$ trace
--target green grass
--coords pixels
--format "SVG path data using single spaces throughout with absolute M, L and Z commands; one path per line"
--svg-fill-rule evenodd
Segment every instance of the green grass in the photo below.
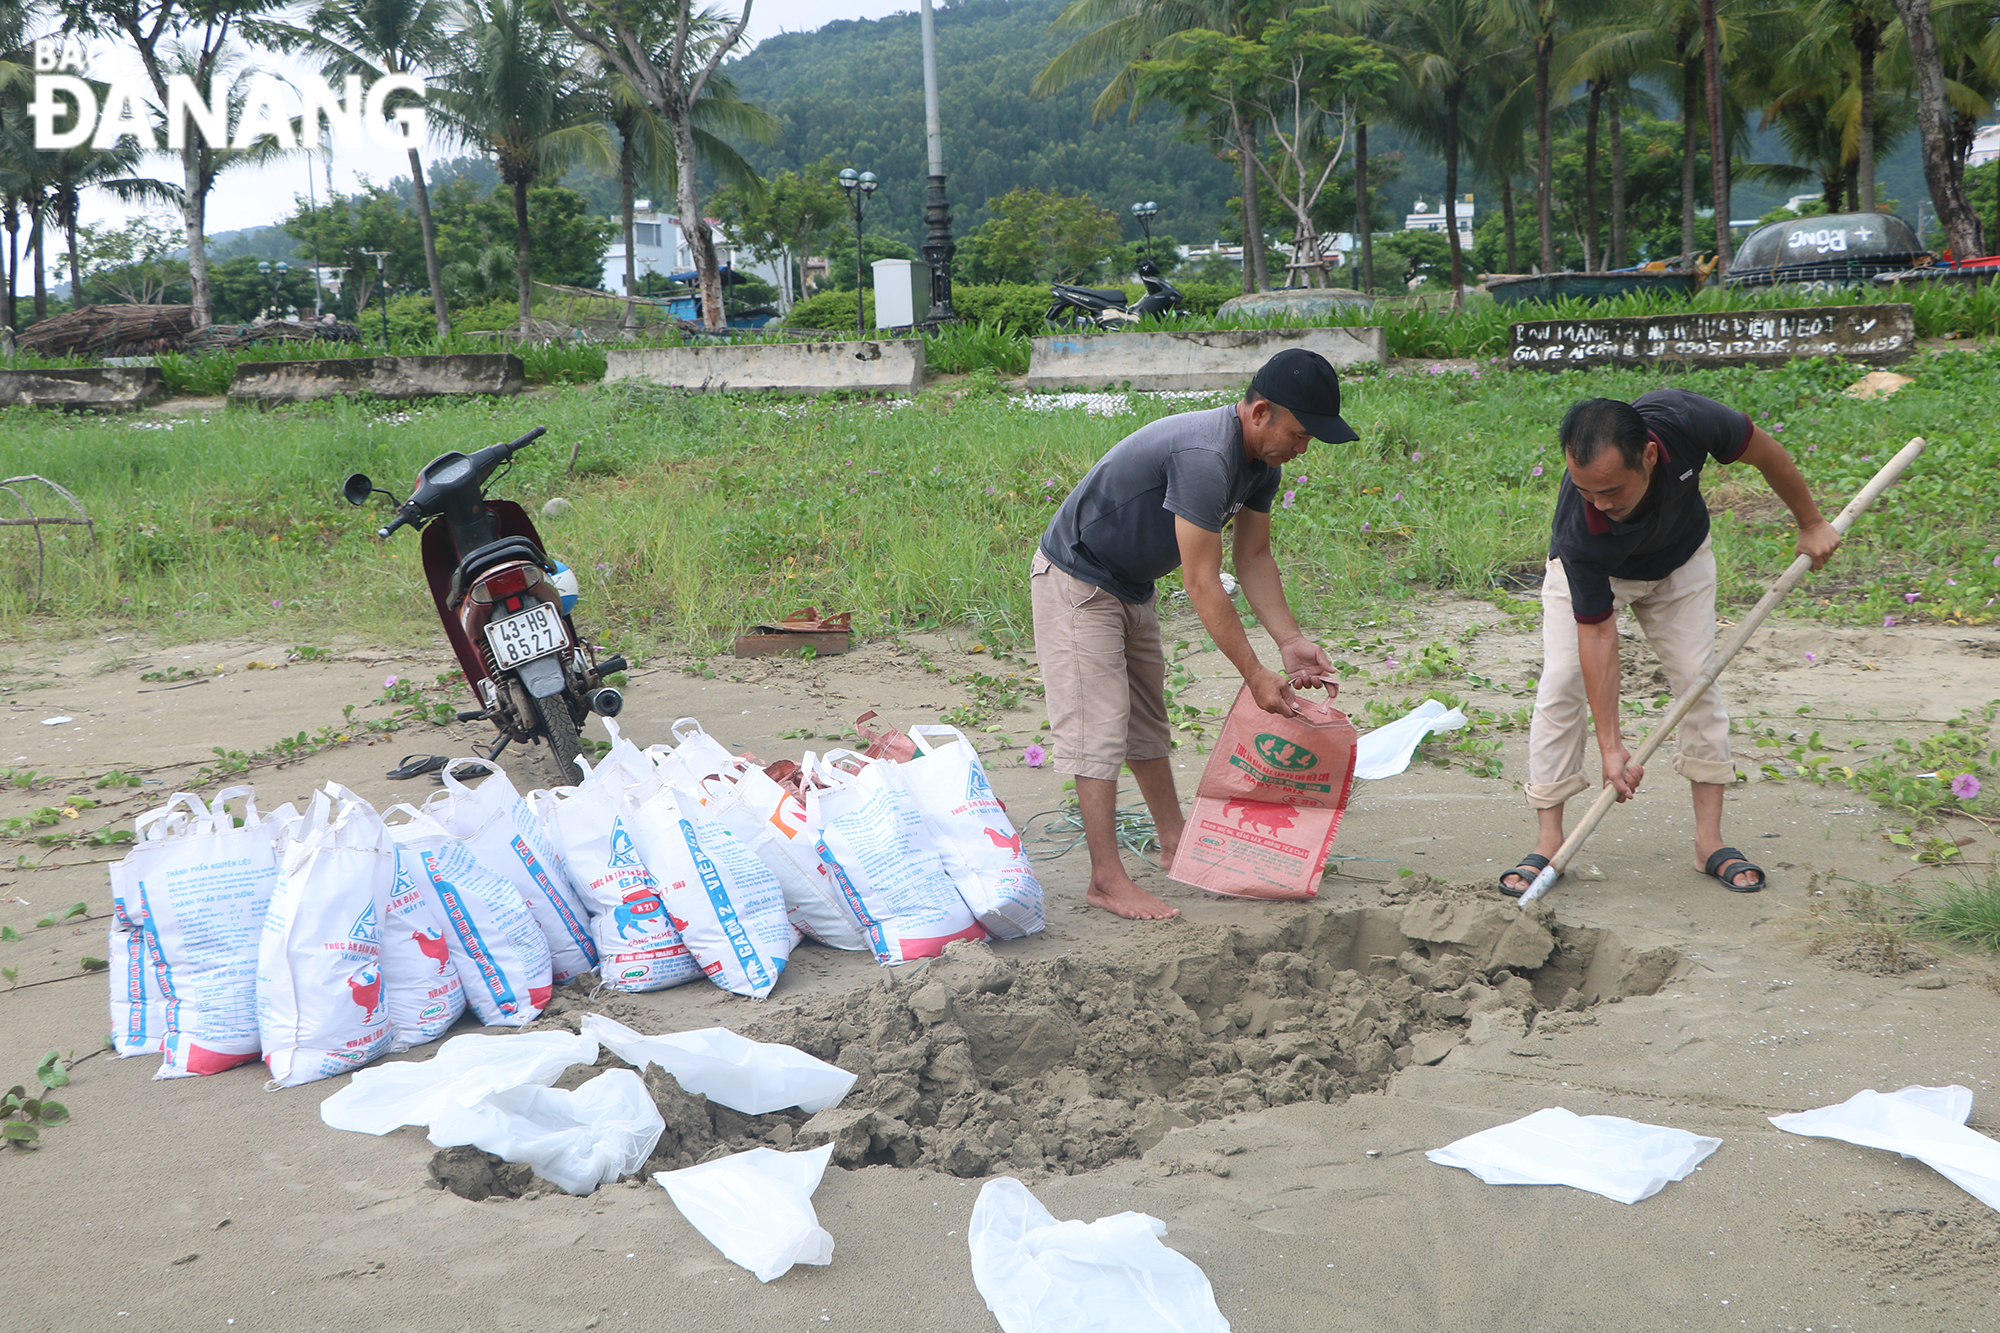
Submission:
M 1989 867 L 1983 884 L 1969 878 L 1915 894 L 1913 898 L 1918 926 L 1926 933 L 1951 942 L 2000 952 L 2000 869 Z
M 585 626 L 619 647 L 712 650 L 746 623 L 808 605 L 851 611 L 865 634 L 960 622 L 1012 637 L 1028 632 L 1025 565 L 1055 504 L 1109 446 L 1147 420 L 1191 405 L 1133 396 L 1126 416 L 1036 411 L 978 378 L 906 403 L 714 397 L 622 386 L 578 388 L 521 400 L 445 402 L 403 410 L 346 401 L 270 414 L 219 411 L 204 419 L 63 417 L 14 408 L 0 414 L 0 474 L 41 473 L 71 488 L 99 523 L 94 549 L 80 529 L 53 531 L 43 603 L 33 606 L 33 539 L 0 529 L 0 629 L 141 625 L 182 638 L 249 632 L 303 642 L 345 632 L 387 642 L 423 641 L 435 634 L 412 536 L 374 541 L 384 510 L 346 507 L 337 488 L 355 470 L 397 490 L 433 455 L 510 438 L 539 423 L 551 432 L 491 489 L 535 509 L 555 493 L 569 497 L 576 512 L 542 524 L 548 547 L 580 571 Z M 1911 363 L 1918 383 L 1885 401 L 1858 402 L 1839 393 L 1860 371 L 1830 362 L 1664 376 L 1642 371 L 1355 374 L 1346 379 L 1346 414 L 1363 436 L 1351 446 L 1319 446 L 1290 468 L 1275 537 L 1290 593 L 1309 625 L 1332 626 L 1449 587 L 1482 597 L 1506 574 L 1540 569 L 1559 468 L 1554 426 L 1580 396 L 1630 397 L 1669 382 L 1739 405 L 1790 447 L 1830 513 L 1913 434 L 1928 436 L 1931 451 L 1858 527 L 1832 568 L 1793 596 L 1785 611 L 1846 622 L 1991 620 L 2000 591 L 2000 443 L 1989 429 L 2000 402 L 2000 350 Z M 1746 606 L 1792 555 L 1788 517 L 1754 473 L 1716 468 L 1705 487 L 1723 510 L 1714 523 L 1725 601 Z M 574 444 L 579 475 L 564 474 Z

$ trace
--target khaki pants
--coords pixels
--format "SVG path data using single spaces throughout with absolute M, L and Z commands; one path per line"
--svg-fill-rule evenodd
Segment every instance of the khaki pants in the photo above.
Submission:
M 1036 646 L 1053 738 L 1053 767 L 1059 772 L 1083 778 L 1116 780 L 1123 763 L 1166 758 L 1172 747 L 1165 699 L 1165 658 L 1155 598 L 1144 605 L 1128 603 L 1057 568 L 1038 550 L 1031 565 L 1031 590 Z
M 1530 731 L 1527 800 L 1536 809 L 1557 807 L 1576 794 L 1599 785 L 1584 776 L 1583 761 L 1588 705 L 1581 668 L 1577 630 L 1566 576 L 1560 559 L 1549 559 L 1542 591 L 1544 661 Z M 1678 699 L 1700 673 L 1715 645 L 1716 563 L 1710 542 L 1705 542 L 1680 568 L 1658 581 L 1610 580 L 1616 609 L 1631 606 L 1648 641 L 1661 661 L 1674 696 Z M 1717 685 L 1712 685 L 1676 727 L 1674 768 L 1690 782 L 1724 784 L 1734 780 L 1728 737 L 1729 718 Z

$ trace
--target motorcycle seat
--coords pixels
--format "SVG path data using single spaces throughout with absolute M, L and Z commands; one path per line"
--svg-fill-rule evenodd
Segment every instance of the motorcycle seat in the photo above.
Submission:
M 1062 284 L 1054 284 L 1057 291 L 1088 297 L 1104 303 L 1116 306 L 1123 306 L 1127 301 L 1127 294 L 1121 289 L 1098 289 Z
M 463 557 L 454 571 L 448 598 L 449 604 L 456 606 L 475 579 L 499 564 L 517 560 L 531 562 L 551 575 L 555 572 L 554 562 L 541 551 L 531 539 L 519 535 L 506 537 L 474 549 Z

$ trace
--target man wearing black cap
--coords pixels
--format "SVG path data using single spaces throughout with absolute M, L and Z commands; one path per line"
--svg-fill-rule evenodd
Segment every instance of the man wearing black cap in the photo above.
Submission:
M 1169 761 L 1171 734 L 1165 699 L 1165 661 L 1153 581 L 1180 567 L 1188 597 L 1215 644 L 1235 665 L 1261 708 L 1288 716 L 1296 706 L 1288 676 L 1328 673 L 1333 667 L 1323 650 L 1305 637 L 1289 607 L 1270 545 L 1272 500 L 1280 490 L 1283 464 L 1303 455 L 1314 438 L 1336 444 L 1358 438 L 1341 417 L 1338 376 L 1323 356 L 1288 348 L 1260 369 L 1241 403 L 1159 419 L 1131 434 L 1107 452 L 1064 501 L 1042 538 L 1030 572 L 1036 639 L 1052 730 L 1055 769 L 1074 775 L 1092 868 L 1088 902 L 1132 919 L 1178 916 L 1176 909 L 1135 884 L 1122 863 L 1115 833 L 1119 766 L 1129 765 L 1155 822 L 1165 866 L 1171 863 L 1184 823 Z M 1253 611 L 1280 650 L 1280 670 L 1260 662 L 1222 580 L 1223 529 L 1232 522 L 1235 575 Z

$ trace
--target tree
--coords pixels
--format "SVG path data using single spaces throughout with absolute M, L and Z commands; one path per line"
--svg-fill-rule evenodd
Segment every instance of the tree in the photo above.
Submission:
M 766 182 L 761 193 L 737 187 L 724 187 L 713 198 L 730 243 L 746 248 L 760 261 L 785 263 L 795 272 L 797 300 L 807 296 L 805 261 L 846 218 L 849 208 L 837 184 L 838 160 L 830 156 L 799 172 L 786 171 Z
M 224 74 L 237 62 L 232 53 L 236 25 L 269 9 L 280 0 L 57 0 L 56 7 L 72 30 L 87 35 L 118 35 L 132 44 L 161 107 L 172 107 L 169 84 L 182 76 L 205 105 L 213 107 L 215 94 L 232 86 Z M 167 150 L 178 156 L 182 169 L 181 201 L 189 267 L 190 295 L 196 328 L 210 322 L 209 278 L 205 246 L 206 200 L 217 176 L 236 150 L 212 145 L 198 127 L 186 123 L 196 117 L 188 108 L 177 124 L 168 124 L 169 144 L 178 133 L 183 146 Z M 230 112 L 223 118 L 233 134 L 242 111 L 240 98 L 231 98 Z
M 1891 0 L 1904 26 L 1917 87 L 1918 120 L 1925 178 L 1954 257 L 1967 258 L 1981 254 L 1980 223 L 1966 198 L 1959 172 L 1954 169 L 1951 113 L 1929 0 Z
M 163 304 L 171 291 L 187 282 L 186 262 L 170 256 L 180 243 L 177 231 L 153 219 L 141 215 L 116 228 L 85 225 L 79 229 L 78 245 L 86 288 L 91 300 L 102 300 L 106 295 L 120 303 Z
M 512 193 L 515 229 L 516 282 L 522 337 L 532 331 L 532 232 L 529 219 L 529 190 L 546 169 L 561 167 L 586 155 L 611 162 L 601 124 L 590 120 L 579 73 L 556 34 L 536 19 L 532 0 L 464 0 L 465 25 L 452 47 L 452 63 L 441 94 L 433 92 L 433 101 L 442 104 L 450 129 L 465 142 L 479 144 L 496 159 L 502 182 Z
M 325 58 L 322 74 L 331 82 L 355 73 L 371 78 L 400 74 L 420 74 L 438 67 L 448 51 L 447 0 L 329 0 L 315 9 L 308 24 L 259 24 L 253 31 L 286 49 L 311 51 Z M 438 336 L 447 338 L 451 332 L 424 170 L 417 144 L 409 144 L 408 157 L 423 248 L 424 266 L 431 292 Z M 319 126 L 304 126 L 306 137 L 316 137 Z M 397 104 L 393 100 L 383 111 L 392 114 Z
M 552 0 L 556 15 L 575 38 L 594 49 L 668 123 L 675 150 L 678 204 L 683 233 L 693 258 L 705 321 L 712 329 L 726 326 L 719 265 L 701 202 L 697 173 L 699 153 L 695 133 L 695 110 L 725 57 L 739 45 L 750 17 L 753 0 L 745 0 L 736 22 L 718 35 L 704 39 L 701 29 L 709 11 L 697 16 L 693 0 L 674 0 L 671 35 L 657 42 L 652 35 L 662 27 L 647 11 L 629 9 L 619 0 Z
M 1349 96 L 1375 97 L 1395 79 L 1397 70 L 1371 42 L 1325 30 L 1331 9 L 1316 7 L 1293 12 L 1267 26 L 1258 41 L 1206 29 L 1183 30 L 1163 43 L 1160 56 L 1136 63 L 1135 104 L 1158 100 L 1179 108 L 1190 123 L 1199 124 L 1229 110 L 1252 117 L 1259 131 L 1276 143 L 1275 166 L 1260 154 L 1253 159 L 1264 181 L 1294 216 L 1294 270 L 1304 271 L 1311 286 L 1325 280 L 1313 213 L 1347 146 L 1351 125 Z
M 435 238 L 428 247 L 420 218 L 405 207 L 397 192 L 364 182 L 358 194 L 330 199 L 316 205 L 297 199 L 294 213 L 280 225 L 300 242 L 296 252 L 301 256 L 317 255 L 322 265 L 347 269 L 340 282 L 343 308 L 357 317 L 373 297 L 383 269 L 364 250 L 387 251 L 386 272 L 402 275 L 428 270 L 428 262 L 435 249 Z
M 1068 195 L 1021 188 L 987 204 L 993 214 L 966 243 L 968 273 L 974 283 L 1035 283 L 1074 282 L 1096 270 L 1122 242 L 1122 225 L 1119 216 L 1083 195 Z

